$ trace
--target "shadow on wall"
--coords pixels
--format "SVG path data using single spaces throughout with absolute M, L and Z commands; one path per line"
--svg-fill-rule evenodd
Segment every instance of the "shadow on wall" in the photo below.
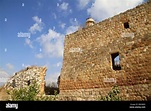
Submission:
M 151 101 L 151 96 L 150 94 L 147 98 L 147 101 Z

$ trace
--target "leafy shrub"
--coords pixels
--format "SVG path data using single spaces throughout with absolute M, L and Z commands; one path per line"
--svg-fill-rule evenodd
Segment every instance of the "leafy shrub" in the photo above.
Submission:
M 35 83 L 31 84 L 30 86 L 18 89 L 15 89 L 11 91 L 9 89 L 7 92 L 10 96 L 11 94 L 11 99 L 14 101 L 45 101 L 56 100 L 56 96 L 54 97 L 49 97 L 44 95 L 40 95 L 39 92 L 39 86 Z
M 112 90 L 109 92 L 107 96 L 101 96 L 101 99 L 99 100 L 106 101 L 120 101 L 121 100 L 121 96 L 120 98 L 118 94 L 120 93 L 118 86 L 113 86 Z

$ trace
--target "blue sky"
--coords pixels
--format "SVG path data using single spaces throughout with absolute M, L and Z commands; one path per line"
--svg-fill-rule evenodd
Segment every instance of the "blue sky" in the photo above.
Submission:
M 0 78 L 12 76 L 14 72 L 17 72 L 26 67 L 31 65 L 46 66 L 47 68 L 46 78 L 45 78 L 47 82 L 56 82 L 61 70 L 63 57 L 63 53 L 64 41 L 65 35 L 75 32 L 79 27 L 84 26 L 85 22 L 88 17 L 92 17 L 97 23 L 105 19 L 113 16 L 136 6 L 146 1 L 142 0 L 113 0 L 96 0 L 0 0 Z

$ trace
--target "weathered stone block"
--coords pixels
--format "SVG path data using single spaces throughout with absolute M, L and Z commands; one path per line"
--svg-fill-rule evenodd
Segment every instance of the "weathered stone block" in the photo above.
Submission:
M 25 69 L 15 73 L 15 75 L 8 80 L 8 81 L 4 86 L 4 88 L 9 89 L 19 88 L 26 87 L 32 84 L 35 81 L 39 86 L 41 95 L 42 94 L 44 94 L 44 87 L 45 83 L 44 76 L 47 74 L 45 74 L 47 70 L 47 68 L 45 67 L 31 66 L 32 67 L 28 67 Z

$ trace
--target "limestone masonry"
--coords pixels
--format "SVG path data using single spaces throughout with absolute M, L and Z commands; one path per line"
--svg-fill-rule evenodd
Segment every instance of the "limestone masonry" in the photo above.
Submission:
M 59 91 L 58 100 L 97 100 L 101 95 L 104 96 L 109 92 L 114 85 L 119 86 L 120 91 L 120 95 L 122 98 L 122 100 L 151 100 L 151 36 L 151 2 L 147 2 L 134 8 L 120 14 L 97 23 L 91 18 L 86 19 L 85 27 L 71 34 L 66 35 L 64 45 L 64 51 L 63 66 L 61 70 L 61 73 L 58 79 L 59 87 Z M 4 88 L 9 89 L 20 88 L 28 86 L 35 81 L 40 87 L 40 93 L 44 95 L 45 77 L 47 69 L 46 67 L 31 66 L 26 68 L 25 69 L 15 73 L 13 77 L 5 84 Z
M 148 100 L 151 96 L 151 34 L 151 2 L 147 2 L 134 8 L 108 19 L 102 21 L 98 23 L 94 23 L 91 17 L 87 21 L 85 27 L 71 34 L 66 35 L 64 45 L 64 52 L 63 65 L 60 76 L 60 82 L 59 86 L 60 92 L 60 100 L 97 100 L 99 96 L 108 94 L 107 93 L 111 90 L 112 86 L 117 85 L 119 86 L 121 92 L 120 95 L 124 100 Z
M 30 66 L 32 67 L 27 67 L 27 68 L 16 73 L 15 74 L 13 77 L 12 76 L 5 85 L 4 87 L 7 89 L 22 88 L 30 85 L 31 84 L 35 81 L 36 81 L 36 82 L 39 86 L 40 94 L 44 94 L 45 93 L 44 91 L 45 81 L 45 77 L 47 69 L 46 67 Z

